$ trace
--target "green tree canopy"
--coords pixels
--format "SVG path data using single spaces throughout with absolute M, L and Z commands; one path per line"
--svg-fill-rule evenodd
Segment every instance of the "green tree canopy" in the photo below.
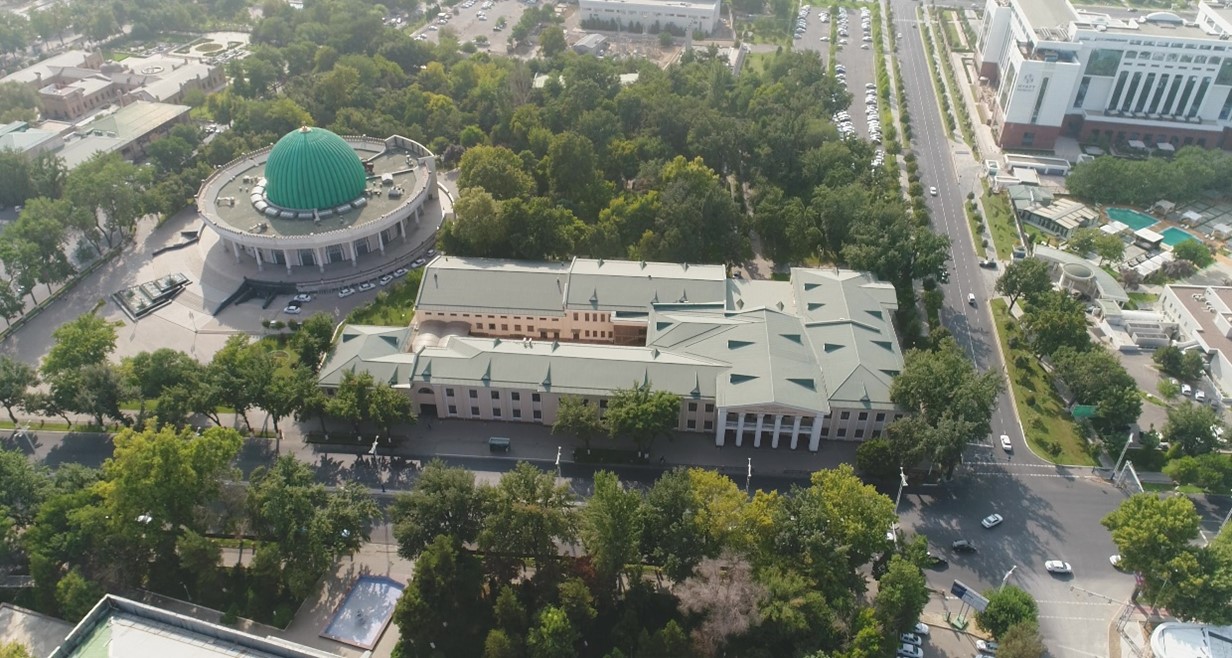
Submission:
M 678 426 L 679 421 L 680 399 L 672 393 L 653 390 L 648 383 L 636 384 L 627 389 L 618 389 L 613 392 L 603 417 L 612 436 L 626 436 L 632 438 L 640 450 L 648 453 L 653 440 L 659 436 L 668 434 Z
M 1168 419 L 1163 429 L 1163 439 L 1177 446 L 1186 454 L 1193 456 L 1209 453 L 1219 446 L 1218 432 L 1223 426 L 1220 416 L 1207 405 L 1188 403 L 1169 407 L 1167 414 Z
M 996 292 L 1009 297 L 1011 310 L 1020 297 L 1031 298 L 1051 290 L 1051 280 L 1048 263 L 1040 259 L 1034 258 L 1027 258 L 1011 262 L 996 283 Z
M 1178 556 L 1198 536 L 1200 519 L 1191 501 L 1183 496 L 1162 498 L 1152 493 L 1141 493 L 1131 497 L 1103 519 L 1102 524 L 1111 531 L 1112 537 L 1120 552 L 1122 569 L 1142 574 L 1148 590 L 1160 587 L 1166 578 L 1166 565 Z
M 441 460 L 433 460 L 424 467 L 411 491 L 399 494 L 394 501 L 391 514 L 400 555 L 407 559 L 413 559 L 439 536 L 444 536 L 460 548 L 476 541 L 485 518 L 490 490 L 476 486 L 474 474 L 466 469 L 447 467 Z
M 1009 629 L 1022 624 L 1036 624 L 1038 616 L 1038 606 L 1034 598 L 1026 591 L 1013 585 L 1005 585 L 984 595 L 989 601 L 985 610 L 976 615 L 977 624 L 996 638 L 1001 638 Z

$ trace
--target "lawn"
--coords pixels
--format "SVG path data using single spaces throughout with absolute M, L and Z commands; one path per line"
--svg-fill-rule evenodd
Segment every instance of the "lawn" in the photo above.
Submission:
M 373 302 L 353 310 L 346 320 L 347 323 L 383 326 L 408 326 L 413 315 L 413 307 L 422 277 L 422 269 L 414 269 L 401 281 L 396 281 L 377 294 Z
M 1007 198 L 1000 194 L 991 193 L 986 189 L 982 202 L 986 221 L 991 232 L 998 259 L 1003 260 L 1009 260 L 1012 254 L 1013 247 L 1018 244 L 1018 236 L 1013 217 Z
M 1045 372 L 1033 354 L 1023 346 L 1016 350 L 1010 348 L 1011 337 L 1015 344 L 1025 342 L 1015 321 L 1010 318 L 1007 305 L 1003 300 L 992 300 L 992 307 L 1001 347 L 1005 355 L 1008 373 L 1018 413 L 1028 441 L 1034 452 L 1057 463 L 1073 465 L 1096 465 L 1088 453 L 1086 440 L 1079 435 L 1067 409 L 1050 383 Z
M 770 64 L 775 57 L 777 53 L 772 52 L 750 52 L 747 56 L 745 66 L 748 70 L 752 70 L 761 73 L 766 72 Z

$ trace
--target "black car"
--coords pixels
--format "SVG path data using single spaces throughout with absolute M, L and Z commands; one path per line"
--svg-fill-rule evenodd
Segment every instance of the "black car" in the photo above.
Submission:
M 952 543 L 952 550 L 957 553 L 972 553 L 976 552 L 976 548 L 972 543 L 967 540 L 958 540 Z
M 997 269 L 998 265 L 996 260 L 991 259 L 980 260 L 979 265 L 980 267 L 988 269 Z

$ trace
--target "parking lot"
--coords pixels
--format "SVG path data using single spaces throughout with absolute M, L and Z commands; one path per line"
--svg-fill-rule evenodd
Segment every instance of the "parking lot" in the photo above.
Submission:
M 876 70 L 872 45 L 872 15 L 870 6 L 851 9 L 840 7 L 810 7 L 805 5 L 797 16 L 794 48 L 821 52 L 823 60 L 828 60 L 832 38 L 837 40 L 837 54 L 834 62 L 836 74 L 852 95 L 852 103 L 845 114 L 839 114 L 834 117 L 835 123 L 845 137 L 859 136 L 880 143 L 880 122 L 876 115 L 879 101 L 875 97 Z M 878 161 L 884 157 L 879 151 Z
M 481 35 L 488 40 L 493 51 L 503 54 L 507 53 L 508 36 L 512 28 L 520 20 L 526 5 L 517 0 L 466 0 L 440 17 L 414 32 L 415 38 L 434 42 L 438 41 L 440 31 L 446 29 L 451 30 L 462 44 L 473 40 Z M 504 22 L 502 28 L 501 18 Z

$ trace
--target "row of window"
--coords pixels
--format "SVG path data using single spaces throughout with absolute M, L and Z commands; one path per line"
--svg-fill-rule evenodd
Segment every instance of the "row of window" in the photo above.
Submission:
M 756 423 L 759 414 L 755 413 L 744 413 L 744 419 L 746 423 Z M 884 423 L 888 415 L 884 412 L 876 412 L 874 419 L 876 423 Z M 729 412 L 726 419 L 730 422 L 738 422 L 741 414 L 738 412 Z M 865 411 L 860 411 L 857 415 L 857 421 L 863 422 L 869 420 L 869 412 Z M 846 421 L 851 419 L 851 411 L 841 411 L 839 420 Z M 794 422 L 794 417 L 790 416 L 784 416 L 785 421 Z M 898 420 L 902 418 L 902 414 L 896 414 L 893 420 Z M 708 412 L 712 410 L 710 405 L 706 405 Z M 691 404 L 690 411 L 696 410 Z
M 520 392 L 513 390 L 510 394 L 510 400 L 515 402 L 520 401 Z M 469 389 L 468 396 L 471 399 L 478 399 L 479 395 L 477 389 Z M 491 390 L 490 395 L 492 400 L 500 400 L 500 390 Z M 455 396 L 455 389 L 451 388 L 445 388 L 445 394 L 447 398 Z M 536 403 L 541 402 L 541 393 L 532 393 L 532 402 Z
M 1210 56 L 1172 53 L 1141 51 L 1127 51 L 1123 54 L 1125 59 L 1136 59 L 1156 61 L 1176 62 L 1185 63 L 1218 65 L 1222 59 L 1218 56 Z
M 1169 47 L 1175 49 L 1187 49 L 1225 51 L 1227 46 L 1208 44 L 1201 44 L 1178 42 L 1166 42 L 1162 41 L 1158 42 L 1146 40 L 1129 40 L 1128 45 L 1137 45 L 1149 47 Z
M 448 407 L 448 415 L 453 416 L 458 416 L 458 406 L 451 404 Z M 511 417 L 516 420 L 522 419 L 522 410 L 516 408 L 512 410 Z M 476 417 L 480 415 L 480 408 L 477 406 L 470 406 L 470 415 Z M 532 413 L 533 420 L 542 420 L 542 410 L 535 409 Z M 493 418 L 502 418 L 502 410 L 499 408 L 492 408 Z

